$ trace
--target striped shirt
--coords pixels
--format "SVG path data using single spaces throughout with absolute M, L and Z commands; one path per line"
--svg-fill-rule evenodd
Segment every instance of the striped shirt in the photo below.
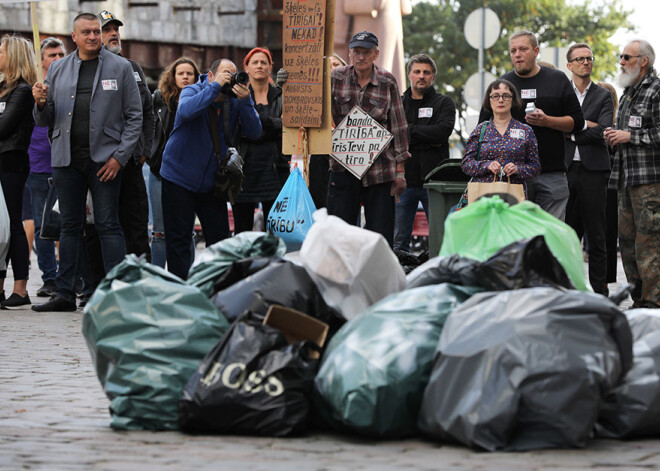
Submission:
M 353 66 L 347 66 L 336 69 L 332 72 L 332 111 L 334 123 L 338 125 L 356 104 L 389 131 L 394 137 L 362 178 L 362 185 L 367 186 L 394 181 L 397 162 L 403 162 L 411 156 L 408 150 L 408 127 L 399 91 L 396 80 L 392 74 L 374 65 L 372 76 L 363 90 L 360 86 Z M 338 172 L 346 170 L 334 159 L 330 159 L 330 167 L 332 171 Z
M 616 156 L 609 184 L 610 188 L 617 188 L 621 178 L 624 186 L 635 186 L 660 182 L 660 79 L 654 74 L 649 73 L 636 85 L 625 89 L 621 98 L 617 114 L 617 129 L 631 132 L 630 142 L 616 145 Z

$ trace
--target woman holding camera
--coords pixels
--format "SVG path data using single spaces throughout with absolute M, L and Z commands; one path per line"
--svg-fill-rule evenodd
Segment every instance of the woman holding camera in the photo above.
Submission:
M 166 263 L 166 253 L 162 203 L 162 181 L 160 175 L 163 151 L 174 126 L 181 91 L 185 86 L 197 83 L 200 73 L 195 63 L 190 59 L 182 57 L 170 64 L 162 73 L 159 80 L 158 89 L 154 91 L 152 98 L 156 125 L 151 156 L 148 162 L 150 169 L 148 190 L 153 222 L 152 231 L 152 243 L 151 247 L 153 264 L 164 268 Z M 191 240 L 191 249 L 194 255 L 194 245 Z
M 497 79 L 488 86 L 482 106 L 493 114 L 491 120 L 478 124 L 467 141 L 461 168 L 465 174 L 473 177 L 473 181 L 482 182 L 491 182 L 494 177 L 502 173 L 508 177 L 511 182 L 525 185 L 525 181 L 538 175 L 541 170 L 537 141 L 531 127 L 511 117 L 512 108 L 517 109 L 522 107 L 522 102 L 514 85 L 506 80 L 502 79 Z M 484 125 L 486 127 L 480 146 L 479 142 Z
M 238 195 L 232 207 L 236 234 L 253 229 L 254 213 L 259 201 L 262 205 L 265 221 L 270 210 L 289 174 L 288 160 L 281 153 L 282 131 L 282 102 L 281 89 L 273 85 L 271 80 L 272 58 L 268 49 L 258 47 L 251 50 L 245 57 L 244 68 L 250 79 L 249 89 L 262 125 L 262 134 L 256 139 L 249 139 L 241 135 L 237 147 L 239 153 L 244 159 L 242 192 Z
M 12 264 L 14 279 L 13 293 L 6 299 L 4 289 L 6 269 L 0 270 L 0 309 L 31 304 L 27 291 L 27 283 L 29 272 L 29 248 L 22 222 L 22 210 L 24 189 L 30 168 L 28 150 L 34 125 L 32 114 L 34 103 L 31 86 L 36 82 L 36 61 L 33 46 L 28 40 L 14 36 L 4 36 L 0 42 L 0 181 L 9 216 L 10 238 L 6 261 Z

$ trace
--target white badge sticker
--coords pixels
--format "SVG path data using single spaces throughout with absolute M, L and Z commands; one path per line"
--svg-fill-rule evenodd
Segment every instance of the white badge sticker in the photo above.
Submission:
M 107 80 L 102 80 L 102 88 L 107 91 L 110 90 L 118 90 L 117 84 L 117 80 L 113 79 L 109 79 Z
M 139 73 L 136 71 L 133 72 L 136 82 L 140 82 L 141 80 Z
M 0 113 L 4 112 L 4 111 L 6 107 L 6 103 L 4 102 L 0 102 Z
M 511 137 L 517 139 L 523 139 L 525 138 L 525 134 L 524 130 L 520 129 L 511 129 L 509 134 L 510 134 Z
M 536 89 L 522 89 L 521 92 L 521 98 L 524 99 L 536 99 L 537 96 Z
M 427 107 L 429 108 L 420 108 L 418 111 L 418 118 L 431 118 L 433 114 L 433 108 Z
M 629 127 L 632 128 L 641 128 L 642 124 L 642 118 L 638 116 L 633 116 L 631 115 L 629 119 Z

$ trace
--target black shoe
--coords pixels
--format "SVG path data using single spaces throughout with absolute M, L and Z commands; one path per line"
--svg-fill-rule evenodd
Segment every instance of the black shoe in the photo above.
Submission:
M 92 297 L 92 294 L 82 294 L 79 301 L 78 306 L 81 309 L 83 309 Z
M 56 284 L 54 280 L 48 280 L 44 282 L 44 283 L 37 291 L 36 293 L 37 297 L 51 297 L 55 291 L 56 289 Z
M 48 302 L 41 304 L 36 305 L 32 305 L 32 310 L 39 312 L 60 311 L 58 312 L 69 311 L 76 311 L 77 307 L 75 301 L 69 301 L 62 297 L 57 295 L 53 295 Z
M 26 294 L 24 297 L 19 295 L 16 293 L 12 293 L 9 298 L 4 301 L 0 302 L 0 308 L 5 309 L 13 307 L 17 307 L 25 305 L 31 304 L 30 297 Z

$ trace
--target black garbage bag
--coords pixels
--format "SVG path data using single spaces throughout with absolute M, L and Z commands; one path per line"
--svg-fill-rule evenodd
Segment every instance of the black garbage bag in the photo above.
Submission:
M 214 281 L 221 276 L 234 261 L 255 256 L 283 256 L 286 251 L 286 245 L 282 240 L 270 233 L 248 232 L 240 233 L 233 237 L 222 240 L 206 248 L 191 267 L 188 276 L 187 283 L 197 287 L 210 298 L 213 292 Z
M 483 262 L 457 255 L 433 258 L 415 270 L 407 276 L 407 289 L 426 285 L 450 282 L 456 284 L 479 287 L 491 291 L 498 291 L 540 286 L 557 286 L 573 289 L 574 287 L 564 268 L 554 256 L 548 247 L 544 237 L 541 235 L 514 242 L 503 248 Z
M 428 260 L 428 252 L 424 252 L 419 255 L 415 255 L 411 253 L 396 249 L 393 251 L 406 275 L 411 272 L 420 265 Z
M 592 433 L 603 398 L 630 368 L 632 361 L 632 339 L 626 316 L 606 298 L 596 294 L 539 287 L 477 294 L 453 311 L 446 322 L 437 347 L 432 373 L 424 395 L 418 421 L 421 430 L 433 437 L 487 450 L 526 450 L 544 448 L 584 447 Z
M 265 268 L 217 293 L 212 297 L 212 301 L 230 321 L 237 319 L 244 311 L 249 310 L 255 315 L 264 318 L 270 306 L 276 304 L 305 313 L 329 325 L 328 339 L 347 321 L 340 313 L 327 305 L 314 282 L 304 268 L 287 260 L 281 260 L 276 263 L 272 263 Z
M 634 309 L 625 312 L 633 335 L 633 366 L 621 382 L 607 394 L 596 427 L 596 434 L 601 437 L 610 438 L 628 438 L 644 436 L 660 436 L 660 311 L 652 309 Z
M 318 352 L 319 348 L 312 341 L 303 341 L 290 344 L 280 330 L 262 324 L 262 318 L 247 311 L 232 325 L 230 329 L 204 359 L 185 387 L 183 396 L 179 403 L 179 426 L 183 431 L 258 435 L 263 436 L 283 436 L 304 432 L 308 425 L 312 387 L 319 360 L 310 356 L 310 351 Z
M 284 259 L 280 257 L 251 257 L 235 261 L 214 281 L 213 290 L 214 294 L 225 289 L 255 273 L 269 266 L 280 263 L 284 263 Z

